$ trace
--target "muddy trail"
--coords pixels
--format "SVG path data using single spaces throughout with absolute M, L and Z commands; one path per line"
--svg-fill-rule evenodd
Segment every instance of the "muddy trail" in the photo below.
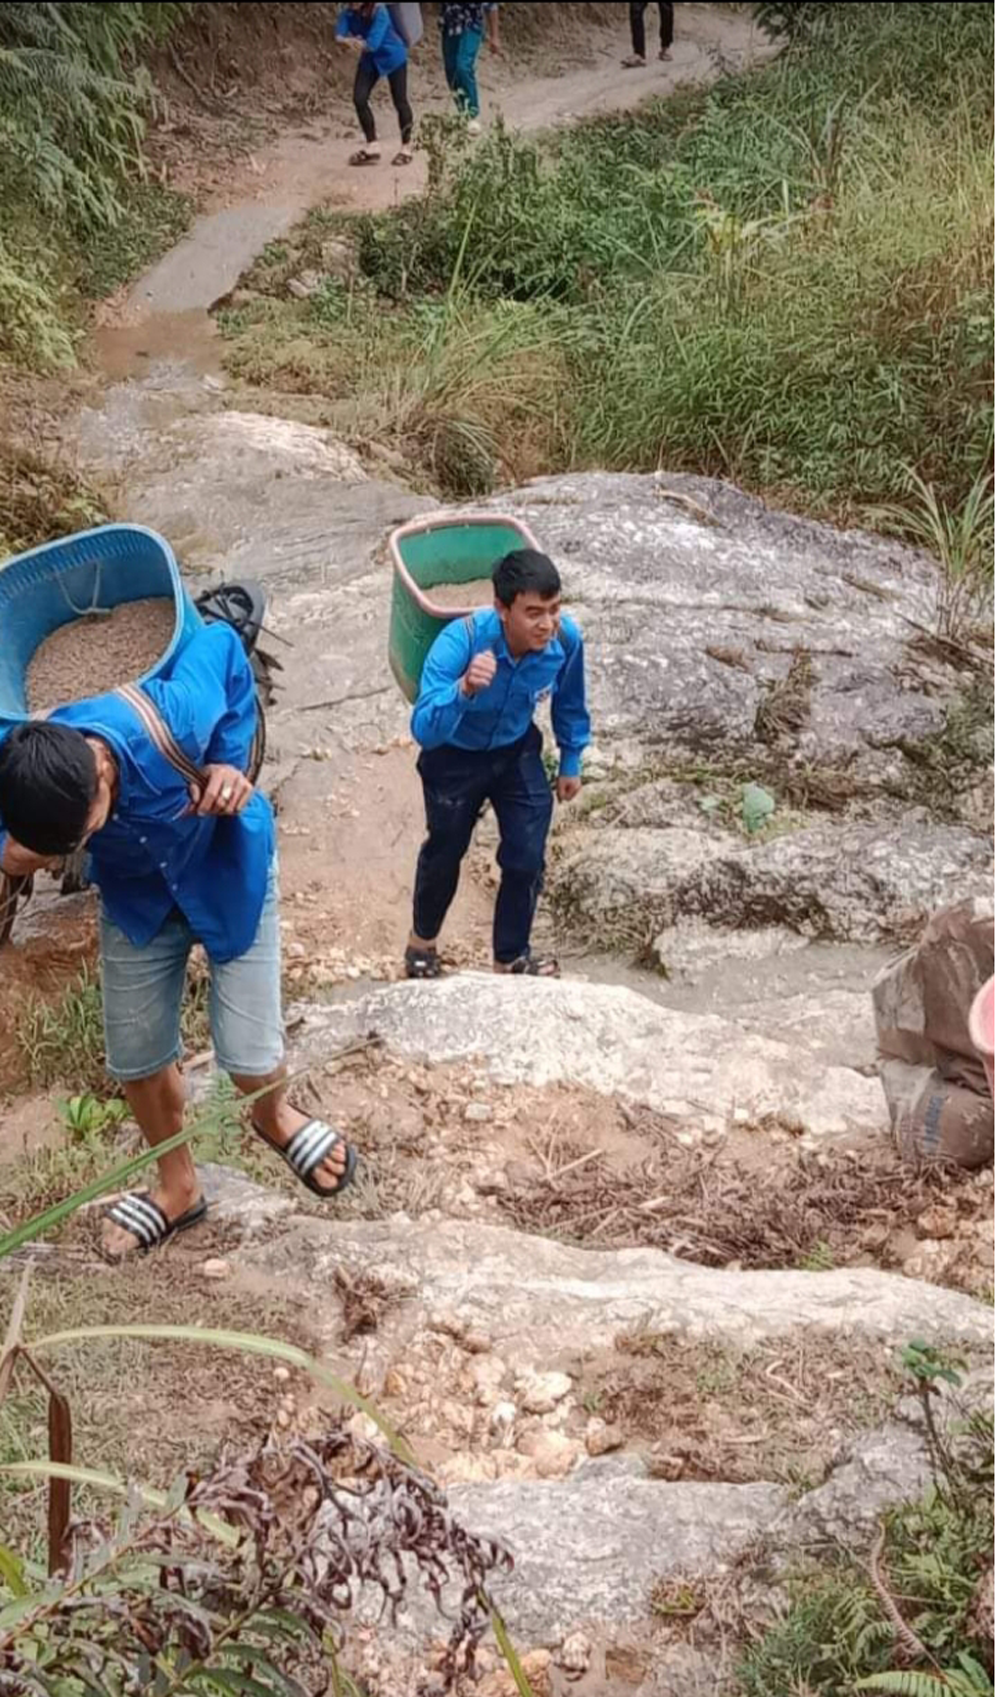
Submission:
M 989 888 L 992 851 L 977 818 L 939 819 L 899 784 L 900 750 L 871 726 L 923 734 L 945 719 L 949 677 L 914 647 L 908 615 L 933 593 L 927 559 L 879 540 L 772 513 L 728 485 L 688 476 L 568 474 L 490 497 L 487 507 L 520 515 L 559 563 L 589 650 L 595 736 L 580 807 L 558 819 L 536 945 L 563 958 L 561 982 L 498 980 L 488 969 L 497 830 L 480 823 L 444 943 L 450 974 L 440 986 L 403 983 L 401 957 L 423 817 L 407 710 L 386 666 L 390 529 L 440 505 L 364 443 L 346 443 L 224 371 L 210 308 L 314 205 L 380 210 L 423 187 L 425 165 L 347 169 L 355 132 L 343 89 L 245 146 L 202 90 L 161 143 L 204 207 L 187 238 L 100 316 L 92 362 L 58 424 L 60 445 L 128 518 L 167 536 L 193 589 L 223 578 L 257 577 L 269 592 L 267 647 L 282 660 L 262 781 L 278 809 L 288 1036 L 302 1104 L 343 1124 L 364 1158 L 360 1180 L 335 1212 L 313 1203 L 228 1111 L 205 1044 L 203 982 L 191 998 L 187 1075 L 192 1099 L 219 1115 L 203 1164 L 210 1219 L 149 1265 L 114 1274 L 96 1259 L 92 1210 L 32 1256 L 35 1328 L 142 1315 L 274 1334 L 309 1347 L 385 1410 L 466 1524 L 510 1543 L 516 1563 L 496 1592 L 539 1691 L 554 1697 L 704 1697 L 719 1690 L 717 1596 L 751 1576 L 774 1599 L 782 1566 L 806 1547 L 869 1550 L 882 1506 L 923 1489 L 931 1472 L 898 1359 L 914 1336 L 961 1354 L 970 1372 L 959 1394 L 979 1408 L 992 1331 L 992 1174 L 913 1173 L 892 1154 L 877 1067 L 869 987 L 935 905 Z M 58 1105 L 69 1089 L 100 1088 L 100 1043 L 91 988 L 59 1003 L 95 950 L 94 904 L 42 881 L 3 958 L 0 1088 L 10 1088 L 0 1147 L 0 1214 L 11 1220 L 64 1194 L 91 1157 Z M 77 1405 L 80 1459 L 163 1482 L 230 1439 L 315 1432 L 334 1404 L 302 1375 L 208 1352 L 127 1345 L 60 1358 Z M 582 8 L 562 44 L 483 63 L 485 118 L 528 129 L 552 127 L 751 63 L 770 50 L 742 11 L 678 6 L 673 62 L 622 71 L 624 9 Z M 751 845 L 733 817 L 752 727 L 803 648 L 817 657 L 799 749 L 814 787 L 849 768 L 858 790 L 833 812 L 804 797 L 779 830 Z M 369 1697 L 416 1693 L 447 1632 L 429 1601 L 415 1597 L 391 1631 L 361 1608 L 352 1664 Z M 445 109 L 431 38 L 413 66 L 417 113 Z M 515 1689 L 485 1648 L 475 1690 L 504 1697 Z M 654 1601 L 685 1585 L 706 1603 L 678 1619 Z M 128 1124 L 105 1136 L 96 1159 L 136 1147 Z M 79 1062 L 78 1077 L 48 1082 L 61 1046 Z M 690 723 L 706 726 L 710 761 L 683 741 Z M 34 990 L 57 1012 L 23 1017 Z

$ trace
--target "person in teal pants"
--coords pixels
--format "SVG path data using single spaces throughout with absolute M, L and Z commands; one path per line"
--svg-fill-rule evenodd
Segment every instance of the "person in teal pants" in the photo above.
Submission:
M 485 30 L 491 52 L 500 52 L 498 9 L 497 4 L 442 4 L 439 9 L 439 23 L 442 33 L 443 60 L 447 82 L 454 95 L 460 113 L 469 120 L 469 128 L 474 133 L 479 133 L 480 102 L 476 74 L 476 63 Z

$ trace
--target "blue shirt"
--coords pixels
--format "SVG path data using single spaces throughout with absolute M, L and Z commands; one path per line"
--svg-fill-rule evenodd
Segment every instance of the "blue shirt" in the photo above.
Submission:
M 563 614 L 559 634 L 541 651 L 528 653 L 516 660 L 511 656 L 500 618 L 494 609 L 488 608 L 448 624 L 437 637 L 424 663 L 420 691 L 411 719 L 412 735 L 426 749 L 449 745 L 471 751 L 496 749 L 517 742 L 529 731 L 537 704 L 550 695 L 553 731 L 560 749 L 560 775 L 579 776 L 583 751 L 590 741 L 590 718 L 586 707 L 583 640 L 574 623 Z M 497 660 L 497 673 L 488 688 L 466 697 L 460 683 L 474 655 L 491 649 Z
M 361 37 L 365 42 L 365 51 L 362 55 L 362 61 L 369 60 L 380 76 L 388 77 L 407 62 L 408 54 L 406 44 L 396 30 L 386 5 L 377 4 L 370 19 L 365 20 L 358 11 L 347 8 L 338 17 L 335 29 L 336 37 Z
M 256 937 L 275 845 L 274 817 L 268 800 L 257 791 L 238 817 L 200 819 L 189 812 L 191 800 L 186 780 L 156 748 L 131 706 L 111 693 L 55 710 L 49 718 L 104 741 L 116 760 L 120 782 L 114 810 L 105 826 L 88 841 L 91 871 L 108 917 L 139 948 L 153 940 L 174 908 L 180 908 L 212 961 L 223 963 L 246 953 Z M 199 630 L 177 655 L 167 673 L 142 685 L 183 751 L 197 766 L 222 763 L 246 770 L 256 724 L 256 698 L 253 674 L 239 638 L 231 628 L 219 622 Z

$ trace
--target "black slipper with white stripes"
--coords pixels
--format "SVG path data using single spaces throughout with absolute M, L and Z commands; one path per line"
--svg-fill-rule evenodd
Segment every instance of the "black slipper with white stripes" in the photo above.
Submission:
M 126 1194 L 105 1211 L 103 1218 L 125 1231 L 136 1240 L 135 1248 L 114 1254 L 101 1247 L 99 1252 L 109 1264 L 117 1265 L 137 1254 L 145 1254 L 159 1248 L 173 1236 L 202 1222 L 207 1216 L 207 1203 L 204 1197 L 178 1218 L 170 1220 L 149 1192 Z
M 314 1119 L 309 1121 L 298 1130 L 284 1147 L 279 1147 L 257 1127 L 252 1127 L 258 1136 L 275 1154 L 281 1157 L 304 1186 L 321 1199 L 330 1199 L 345 1190 L 353 1180 L 357 1164 L 357 1152 L 345 1139 L 342 1134 L 321 1120 Z M 344 1147 L 345 1169 L 336 1185 L 322 1186 L 315 1178 L 316 1171 L 338 1146 Z

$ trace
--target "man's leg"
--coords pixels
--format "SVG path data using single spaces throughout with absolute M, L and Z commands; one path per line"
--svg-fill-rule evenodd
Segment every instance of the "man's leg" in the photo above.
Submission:
M 366 63 L 363 55 L 357 66 L 353 95 L 356 112 L 364 135 L 366 144 L 370 147 L 376 143 L 376 125 L 370 102 L 371 93 L 378 79 L 378 73 L 371 63 Z
M 180 1016 L 191 936 L 185 921 L 175 914 L 146 948 L 136 948 L 102 912 L 100 930 L 105 1036 L 108 1069 L 120 1081 L 133 1116 L 151 1148 L 175 1136 L 184 1127 L 185 1093 L 177 1061 L 180 1053 Z M 199 1187 L 191 1152 L 185 1145 L 158 1160 L 158 1180 L 151 1193 L 169 1221 L 178 1219 L 198 1201 Z M 137 1237 L 108 1221 L 103 1230 L 103 1246 L 106 1254 L 116 1258 L 136 1249 Z
M 660 38 L 660 59 L 672 57 L 670 50 L 672 46 L 673 36 L 673 17 L 674 9 L 673 4 L 659 3 Z
M 471 121 L 478 120 L 480 108 L 476 71 L 476 63 L 482 40 L 482 31 L 477 29 L 465 29 L 457 39 L 456 80 L 456 94 L 460 111 Z
M 553 812 L 553 796 L 541 757 L 542 738 L 536 726 L 531 729 L 519 756 L 506 768 L 489 795 L 499 822 L 501 841 L 497 857 L 502 875 L 494 919 L 494 956 L 496 966 L 507 967 L 529 954 L 532 923 L 543 882 L 546 843 Z
M 211 966 L 210 1016 L 214 1047 L 219 1065 L 227 1071 L 241 1094 L 258 1097 L 251 1106 L 252 1125 L 277 1148 L 283 1148 L 311 1118 L 291 1105 L 287 1095 L 281 993 L 280 911 L 276 868 L 272 868 L 258 931 L 249 951 L 231 962 Z M 312 1174 L 317 1185 L 333 1191 L 346 1166 L 345 1145 L 338 1144 Z
M 413 901 L 413 929 L 409 945 L 416 950 L 433 950 L 457 889 L 461 865 L 488 790 L 490 757 L 446 747 L 423 752 L 418 762 L 424 793 L 427 835 L 418 858 Z
M 413 113 L 408 99 L 407 84 L 407 67 L 406 62 L 390 75 L 388 79 L 390 91 L 399 123 L 401 144 L 404 150 L 408 149 L 411 140 L 413 127 Z
M 445 76 L 448 87 L 454 95 L 457 89 L 457 72 L 459 35 L 446 32 L 442 33 L 442 51 Z
M 645 61 L 645 16 L 646 4 L 629 3 L 629 16 L 633 55 L 636 60 Z

